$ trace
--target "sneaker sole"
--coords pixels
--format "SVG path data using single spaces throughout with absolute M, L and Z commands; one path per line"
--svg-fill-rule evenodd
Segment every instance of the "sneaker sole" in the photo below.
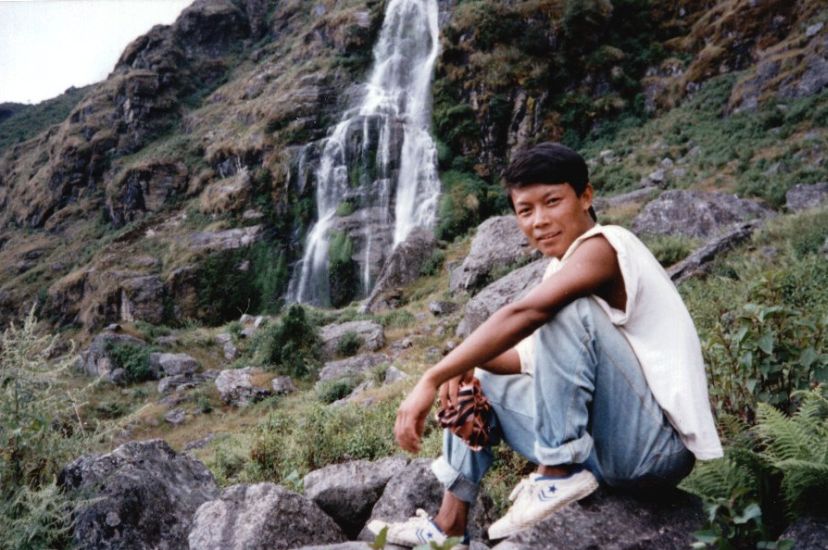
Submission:
M 375 537 L 381 532 L 383 528 L 388 527 L 390 523 L 380 520 L 371 520 L 366 526 L 367 530 L 371 532 Z M 451 550 L 469 550 L 470 546 L 462 543 L 452 547 Z M 406 545 L 410 544 L 406 542 L 395 542 L 392 540 L 386 540 L 386 544 Z
M 599 487 L 599 483 L 593 477 L 590 481 L 573 494 L 572 498 L 562 502 L 552 508 L 549 509 L 547 514 L 538 519 L 520 524 L 515 524 L 497 529 L 496 524 L 491 525 L 488 531 L 489 540 L 496 540 L 503 539 L 530 528 L 548 518 L 553 514 L 572 503 L 580 500 L 593 493 Z

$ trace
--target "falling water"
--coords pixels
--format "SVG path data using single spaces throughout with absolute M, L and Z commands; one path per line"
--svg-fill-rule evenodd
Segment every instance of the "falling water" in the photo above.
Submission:
M 329 250 L 333 232 L 344 232 L 357 244 L 360 284 L 359 295 L 365 295 L 370 291 L 379 268 L 394 246 L 402 242 L 414 227 L 433 227 L 440 186 L 436 168 L 436 147 L 428 131 L 430 123 L 430 87 L 433 68 L 438 52 L 438 10 L 436 0 L 390 0 L 379 38 L 373 52 L 373 67 L 360 103 L 348 111 L 321 145 L 321 155 L 315 168 L 317 219 L 307 237 L 303 258 L 295 267 L 288 291 L 288 301 L 326 305 L 330 304 L 329 273 Z M 308 165 L 302 157 L 300 165 Z

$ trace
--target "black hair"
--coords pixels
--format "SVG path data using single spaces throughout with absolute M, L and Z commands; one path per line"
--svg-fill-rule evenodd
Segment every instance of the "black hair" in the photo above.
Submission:
M 580 197 L 589 182 L 587 165 L 582 156 L 575 151 L 563 145 L 553 142 L 545 142 L 517 152 L 502 176 L 502 184 L 506 192 L 509 204 L 514 211 L 510 190 L 538 183 L 549 184 L 569 184 L 575 192 L 576 196 Z M 589 212 L 594 221 L 598 221 L 594 210 L 591 206 Z

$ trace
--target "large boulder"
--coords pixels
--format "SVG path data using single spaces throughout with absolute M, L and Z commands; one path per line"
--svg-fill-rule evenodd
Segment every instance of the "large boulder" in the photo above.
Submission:
M 378 277 L 376 284 L 364 306 L 367 311 L 377 312 L 394 306 L 392 297 L 397 289 L 411 283 L 419 277 L 422 267 L 431 257 L 436 245 L 436 241 L 433 234 L 428 230 L 421 228 L 414 228 L 403 242 L 399 243 L 386 261 Z
M 372 508 L 379 498 L 389 480 L 409 463 L 405 457 L 397 456 L 372 462 L 364 460 L 351 461 L 346 463 L 333 465 L 308 473 L 304 479 L 304 487 L 305 495 L 312 500 L 338 524 L 349 537 L 355 537 L 365 524 Z
M 235 485 L 226 489 L 219 498 L 205 503 L 196 511 L 188 540 L 190 550 L 269 550 L 288 549 L 311 544 L 345 542 L 345 536 L 333 520 L 309 499 L 271 483 L 260 483 L 252 485 Z
M 828 202 L 828 181 L 814 184 L 797 184 L 787 191 L 786 196 L 786 208 L 792 212 L 797 212 L 812 208 L 816 208 Z
M 676 264 L 671 266 L 667 271 L 672 280 L 677 284 L 691 277 L 705 272 L 712 261 L 721 254 L 733 248 L 742 242 L 750 238 L 759 223 L 754 221 L 741 224 L 736 224 L 728 231 L 710 240 L 683 260 Z
M 387 356 L 383 354 L 365 354 L 336 361 L 326 362 L 319 374 L 319 378 L 320 382 L 349 377 L 357 377 L 365 374 L 375 367 L 389 360 Z
M 219 492 L 211 473 L 202 463 L 189 456 L 175 453 L 163 440 L 139 441 L 129 442 L 104 455 L 85 455 L 66 466 L 60 473 L 58 483 L 66 490 L 71 490 L 78 498 L 73 521 L 73 542 L 76 547 L 92 549 L 156 549 L 173 550 L 186 547 L 193 515 L 200 505 L 217 497 Z
M 772 210 L 754 201 L 743 199 L 726 193 L 678 190 L 671 190 L 663 193 L 656 199 L 648 203 L 634 221 L 632 228 L 636 234 L 667 235 L 681 235 L 689 237 L 707 239 L 717 235 L 736 223 L 765 218 L 774 215 Z
M 323 344 L 323 352 L 326 358 L 332 358 L 336 356 L 341 342 L 349 335 L 355 335 L 361 342 L 359 347 L 359 351 L 369 351 L 373 352 L 379 349 L 385 344 L 384 333 L 382 325 L 373 321 L 365 320 L 331 324 L 323 326 L 320 330 L 320 334 Z
M 142 276 L 127 278 L 120 283 L 120 320 L 126 322 L 144 321 L 151 324 L 161 324 L 164 320 L 164 285 L 159 275 L 142 275 Z
M 828 541 L 828 518 L 822 517 L 823 518 L 805 516 L 797 519 L 785 530 L 779 538 L 779 540 L 789 540 L 794 542 L 793 550 L 822 550 L 826 548 L 826 541 Z
M 456 330 L 457 336 L 463 338 L 467 336 L 497 310 L 510 302 L 514 301 L 527 292 L 541 280 L 549 260 L 542 258 L 516 270 L 486 287 L 471 300 L 467 304 L 464 312 L 464 316 Z
M 156 378 L 160 378 L 168 376 L 191 374 L 199 370 L 200 366 L 197 360 L 185 353 L 158 353 L 156 352 L 149 355 L 150 368 L 153 372 Z
M 256 367 L 246 367 L 239 369 L 230 369 L 222 370 L 214 381 L 221 398 L 225 403 L 237 406 L 244 406 L 272 395 L 272 389 L 264 384 L 260 379 L 266 375 L 263 370 Z
M 531 247 L 527 238 L 518 227 L 515 216 L 496 216 L 488 219 L 478 226 L 470 251 L 461 265 L 452 271 L 450 277 L 450 291 L 464 290 L 474 292 L 489 283 L 493 272 L 508 266 L 526 262 L 540 255 Z
M 412 461 L 389 480 L 382 495 L 373 508 L 369 520 L 403 521 L 415 515 L 417 509 L 422 508 L 431 515 L 436 514 L 442 499 L 443 488 L 430 469 L 432 459 L 422 458 Z M 375 536 L 367 529 L 363 529 L 360 533 L 358 539 L 371 542 Z
M 111 353 L 112 346 L 127 345 L 137 348 L 146 348 L 147 344 L 142 340 L 127 334 L 105 331 L 94 337 L 88 349 L 80 353 L 76 363 L 77 369 L 91 376 L 102 377 L 108 381 L 115 382 L 123 379 L 123 373 L 116 363 Z
M 221 231 L 209 232 L 198 232 L 190 234 L 187 238 L 189 248 L 193 251 L 220 251 L 237 249 L 245 247 L 255 243 L 263 237 L 261 224 L 247 227 L 229 229 Z
M 630 550 L 644 548 L 689 548 L 694 539 L 693 533 L 704 526 L 704 513 L 699 499 L 679 491 L 671 492 L 652 499 L 637 498 L 601 489 L 593 495 L 566 507 L 534 527 L 512 536 L 494 547 L 498 550 L 524 550 L 557 548 L 577 550 L 581 549 Z

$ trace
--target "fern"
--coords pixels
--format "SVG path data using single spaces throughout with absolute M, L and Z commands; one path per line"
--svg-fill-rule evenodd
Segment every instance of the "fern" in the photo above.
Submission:
M 804 511 L 814 512 L 814 506 L 825 507 L 824 499 L 816 497 L 828 493 L 828 402 L 822 389 L 818 388 L 807 392 L 802 392 L 802 402 L 798 411 L 789 417 L 769 405 L 760 404 L 757 410 L 757 426 L 753 429 L 765 447 L 762 453 L 770 465 L 782 474 L 782 488 L 785 499 L 790 511 L 794 513 Z

